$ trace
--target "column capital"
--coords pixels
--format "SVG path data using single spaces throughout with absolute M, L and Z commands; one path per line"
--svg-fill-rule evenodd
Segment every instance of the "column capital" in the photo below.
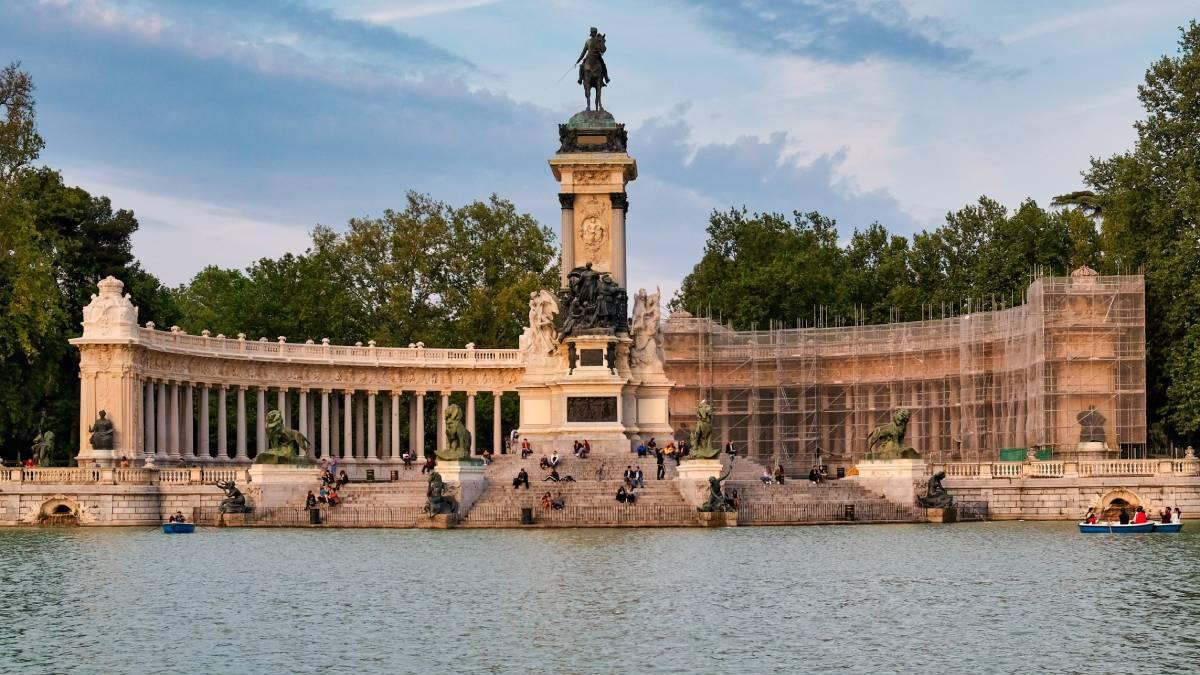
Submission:
M 380 392 L 376 389 L 367 389 L 366 393 L 371 396 L 375 396 Z
M 449 397 L 453 392 L 453 390 L 440 390 L 439 394 L 444 397 Z
M 335 391 L 334 390 L 330 388 L 323 388 L 320 390 L 322 394 L 327 395 L 331 394 Z
M 466 395 L 470 397 L 474 397 L 478 395 L 478 390 L 466 390 Z
M 628 195 L 624 192 L 612 192 L 610 195 L 611 205 L 613 209 L 621 209 L 628 212 Z
M 301 387 L 297 389 L 300 393 L 305 394 L 309 393 L 311 391 L 310 388 L 306 387 Z
M 558 196 L 561 208 L 565 210 L 573 208 L 575 196 L 573 193 L 559 193 Z

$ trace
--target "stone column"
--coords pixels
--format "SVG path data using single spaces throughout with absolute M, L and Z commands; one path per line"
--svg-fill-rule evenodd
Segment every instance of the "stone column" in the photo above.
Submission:
M 559 193 L 559 198 L 561 209 L 562 235 L 561 239 L 562 251 L 562 263 L 560 267 L 561 286 L 565 288 L 568 284 L 567 276 L 569 272 L 575 265 L 574 242 L 574 217 L 573 208 L 575 195 L 570 193 Z
M 283 387 L 280 391 L 281 405 L 280 409 L 283 419 L 284 428 L 293 428 L 292 418 L 291 414 L 289 390 Z
M 228 385 L 220 384 L 218 392 L 217 452 L 217 457 L 219 461 L 226 462 L 230 459 L 228 454 L 227 441 L 227 395 Z
M 399 407 L 400 403 L 399 399 L 400 393 L 393 390 L 391 393 L 391 403 L 390 416 L 391 420 L 390 427 L 390 455 L 392 460 L 398 460 L 400 456 L 399 432 L 400 426 Z
M 267 450 L 268 441 L 266 427 L 266 416 L 267 412 L 266 401 L 266 387 L 258 386 L 256 392 L 256 453 L 261 454 Z
M 145 384 L 143 412 L 144 453 L 147 457 L 155 454 L 156 427 L 155 384 L 152 380 L 146 380 Z
M 415 427 L 414 437 L 415 435 L 416 451 L 417 457 L 424 457 L 425 452 L 424 423 L 424 398 L 425 392 L 416 392 Z
M 185 459 L 194 461 L 196 453 L 194 438 L 195 420 L 194 397 L 194 387 L 188 383 L 185 390 L 184 407 L 183 451 Z
M 299 391 L 299 404 L 298 408 L 300 433 L 310 440 L 309 448 L 305 455 L 311 457 L 313 453 L 312 444 L 312 438 L 308 423 L 308 389 L 302 387 Z
M 445 447 L 446 437 L 445 413 L 449 403 L 449 398 L 450 392 L 443 390 L 440 394 L 437 411 L 437 437 L 435 441 L 435 448 L 442 451 Z
M 247 436 L 245 402 L 245 395 L 247 387 L 244 385 L 237 386 L 236 407 L 236 433 L 235 460 L 243 462 L 248 461 L 247 444 Z
M 343 410 L 344 415 L 343 424 L 343 458 L 350 459 L 354 458 L 353 449 L 353 423 L 352 412 L 353 406 L 352 402 L 353 396 L 353 391 L 345 391 L 343 398 L 344 405 Z
M 610 194 L 612 210 L 612 270 L 611 274 L 614 281 L 622 288 L 626 288 L 626 255 L 625 232 L 625 220 L 628 209 L 628 200 L 626 192 L 615 192 Z
M 493 452 L 497 454 L 501 453 L 504 448 L 503 444 L 502 425 L 502 391 L 495 391 L 493 395 Z
M 315 397 L 306 397 L 307 425 L 304 433 L 309 442 L 309 447 L 308 456 L 315 459 L 317 445 L 318 431 L 318 424 L 316 414 L 316 401 Z
M 210 420 L 209 409 L 210 386 L 206 383 L 202 385 L 199 403 L 198 443 L 199 451 L 198 449 L 199 458 L 203 461 L 211 460 L 209 421 Z
M 330 396 L 331 390 L 327 389 L 323 389 L 321 399 L 321 422 L 320 451 L 321 457 L 326 458 L 330 456 L 330 436 L 331 432 L 330 417 Z
M 171 460 L 180 460 L 180 425 L 179 384 L 173 381 L 170 385 L 168 421 L 168 455 Z
M 331 396 L 330 401 L 330 449 L 329 456 L 336 458 L 341 456 L 342 439 L 341 426 L 341 406 L 338 396 Z
M 378 461 L 377 452 L 376 413 L 376 400 L 377 392 L 373 390 L 369 390 L 367 396 L 367 418 L 366 423 L 367 427 L 366 436 L 367 441 L 365 451 L 365 457 L 369 460 Z
M 282 387 L 277 390 L 276 403 L 276 409 L 284 416 L 285 424 L 290 425 L 290 420 L 289 422 L 284 411 L 288 408 L 286 402 L 287 389 Z
M 465 424 L 470 434 L 470 443 L 469 454 L 474 455 L 476 451 L 476 443 L 475 404 L 476 392 L 472 391 L 467 391 L 467 406 Z
M 160 459 L 165 458 L 168 452 L 167 423 L 167 386 L 164 380 L 158 383 L 156 416 L 156 453 Z
M 361 402 L 363 397 L 356 395 L 360 402 L 357 407 L 355 413 L 354 443 L 353 448 L 354 457 L 366 459 L 365 444 L 365 435 L 364 406 Z

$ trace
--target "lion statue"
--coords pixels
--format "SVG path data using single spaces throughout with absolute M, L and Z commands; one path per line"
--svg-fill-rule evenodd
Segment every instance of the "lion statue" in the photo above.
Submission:
M 868 437 L 869 446 L 873 459 L 885 460 L 918 458 L 919 454 L 913 448 L 905 447 L 904 442 L 908 424 L 912 414 L 907 409 L 899 409 L 893 413 L 891 422 L 877 427 Z
M 314 464 L 313 460 L 306 455 L 310 447 L 308 439 L 301 432 L 285 427 L 282 414 L 277 410 L 272 410 L 267 413 L 266 422 L 268 437 L 269 449 L 259 454 L 254 460 L 254 464 L 284 464 L 298 466 L 310 466 Z
M 444 413 L 446 438 L 444 448 L 437 450 L 436 455 L 438 459 L 448 461 L 462 461 L 469 458 L 471 443 L 471 435 L 463 422 L 463 410 L 456 404 L 450 404 Z

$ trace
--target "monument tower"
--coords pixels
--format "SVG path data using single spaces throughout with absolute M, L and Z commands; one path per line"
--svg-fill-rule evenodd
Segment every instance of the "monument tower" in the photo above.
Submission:
M 661 446 L 671 438 L 667 406 L 671 384 L 664 375 L 661 342 L 659 293 L 636 292 L 631 321 L 626 258 L 626 215 L 630 206 L 625 187 L 637 177 L 637 163 L 627 152 L 628 136 L 624 126 L 601 106 L 601 93 L 610 78 L 602 56 L 606 52 L 605 36 L 593 28 L 578 61 L 580 82 L 584 87 L 588 107 L 559 126 L 559 148 L 548 164 L 560 189 L 562 259 L 559 290 L 534 293 L 530 305 L 530 324 L 520 344 L 525 353 L 526 373 L 521 385 L 521 436 L 536 442 L 569 448 L 573 440 L 588 440 L 594 451 L 627 452 L 634 438 L 656 437 Z M 591 93 L 594 89 L 597 100 L 593 109 Z

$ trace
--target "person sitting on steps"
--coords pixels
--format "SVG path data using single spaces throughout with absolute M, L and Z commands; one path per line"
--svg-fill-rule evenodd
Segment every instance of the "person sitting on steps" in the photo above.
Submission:
M 514 489 L 518 489 L 523 485 L 527 491 L 530 487 L 529 478 L 526 470 L 522 468 L 512 482 Z

